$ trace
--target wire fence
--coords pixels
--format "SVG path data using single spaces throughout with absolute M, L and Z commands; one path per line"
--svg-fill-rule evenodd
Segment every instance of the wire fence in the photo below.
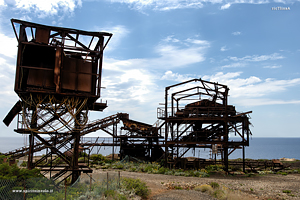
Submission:
M 0 200 L 22 200 L 59 199 L 71 200 L 84 199 L 90 199 L 94 198 L 99 199 L 103 197 L 108 191 L 112 190 L 117 191 L 120 187 L 120 172 L 105 172 L 93 175 L 89 174 L 82 174 L 76 182 L 72 184 L 68 184 L 68 179 L 64 182 L 59 185 L 55 182 L 49 179 L 45 178 L 34 178 L 23 180 L 16 180 L 0 179 Z

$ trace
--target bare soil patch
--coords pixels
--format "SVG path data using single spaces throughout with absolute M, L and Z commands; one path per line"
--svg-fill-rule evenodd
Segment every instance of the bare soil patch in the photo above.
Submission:
M 139 178 L 141 180 L 147 183 L 148 188 L 152 190 L 149 199 L 158 200 L 175 200 L 204 199 L 215 199 L 211 195 L 193 190 L 171 190 L 168 188 L 168 184 L 176 184 L 182 187 L 187 186 L 209 184 L 212 182 L 216 182 L 222 187 L 231 190 L 236 194 L 230 199 L 260 199 L 264 200 L 273 199 L 294 199 L 292 200 L 300 199 L 300 174 L 293 174 L 283 175 L 279 174 L 255 175 L 252 177 L 248 177 L 244 175 L 239 175 L 231 176 L 223 174 L 216 174 L 206 178 L 190 177 L 168 175 L 140 173 L 135 172 L 121 171 L 121 177 Z M 117 172 L 117 170 L 112 170 L 94 169 L 93 174 L 93 178 L 96 179 L 107 172 Z

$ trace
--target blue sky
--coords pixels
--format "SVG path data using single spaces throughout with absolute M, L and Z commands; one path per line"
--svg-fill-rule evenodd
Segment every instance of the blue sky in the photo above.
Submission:
M 236 106 L 237 111 L 253 111 L 251 117 L 253 137 L 299 137 L 300 107 L 300 72 L 299 68 L 300 46 L 300 2 L 291 0 L 257 0 L 234 0 L 230 1 L 218 0 L 101 0 L 54 0 L 47 2 L 36 0 L 0 0 L 0 115 L 2 120 L 18 99 L 13 90 L 17 47 L 17 42 L 10 23 L 11 18 L 21 19 L 41 24 L 73 28 L 90 31 L 106 31 L 114 34 L 104 53 L 102 85 L 107 88 L 102 90 L 102 99 L 108 102 L 109 107 L 102 113 L 90 113 L 90 120 L 97 119 L 119 112 L 129 113 L 132 119 L 152 124 L 156 121 L 156 109 L 164 100 L 164 90 L 166 86 L 194 78 L 201 78 L 205 80 L 218 82 L 227 85 L 230 89 L 229 103 Z M 4 124 L 0 125 L 1 131 L 0 136 L 19 136 L 12 131 L 16 126 L 16 120 L 7 128 Z M 100 131 L 89 136 L 107 136 Z

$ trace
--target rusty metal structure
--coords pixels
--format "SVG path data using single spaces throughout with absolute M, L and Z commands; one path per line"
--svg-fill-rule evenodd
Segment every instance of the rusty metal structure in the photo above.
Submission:
M 242 113 L 237 113 L 234 106 L 228 104 L 228 94 L 229 88 L 225 85 L 200 79 L 193 79 L 184 82 L 169 86 L 165 88 L 165 104 L 164 108 L 158 108 L 158 118 L 165 121 L 164 130 L 165 162 L 171 164 L 176 165 L 181 159 L 190 149 L 203 148 L 207 148 L 212 149 L 213 153 L 222 155 L 222 160 L 225 165 L 226 170 L 228 170 L 228 157 L 234 150 L 243 148 L 243 160 L 244 158 L 244 147 L 249 145 L 249 136 L 251 133 L 249 127 L 250 122 L 247 114 L 252 112 Z M 229 140 L 230 134 L 237 135 L 240 139 L 233 141 Z
M 107 107 L 106 103 L 96 102 L 100 97 L 103 52 L 111 37 L 112 33 L 100 32 L 89 32 L 80 30 L 48 26 L 19 20 L 11 19 L 12 25 L 18 41 L 18 51 L 15 84 L 15 91 L 20 99 L 14 106 L 3 121 L 8 126 L 14 118 L 18 115 L 17 133 L 29 135 L 29 146 L 6 153 L 17 159 L 28 154 L 28 169 L 38 167 L 52 179 L 62 181 L 71 176 L 74 183 L 82 172 L 86 173 L 93 172 L 90 168 L 83 164 L 78 163 L 79 153 L 86 150 L 90 151 L 96 146 L 111 146 L 114 155 L 116 146 L 120 148 L 119 155 L 121 159 L 127 156 L 149 161 L 164 159 L 166 167 L 185 167 L 189 164 L 185 156 L 190 150 L 203 149 L 209 149 L 215 157 L 220 154 L 222 162 L 228 171 L 228 156 L 237 149 L 243 149 L 243 167 L 245 171 L 245 146 L 249 146 L 250 126 L 248 114 L 251 112 L 238 113 L 233 105 L 228 105 L 228 96 L 229 88 L 225 85 L 200 79 L 194 79 L 166 87 L 164 107 L 157 108 L 157 122 L 153 125 L 130 119 L 128 113 L 119 113 L 92 122 L 88 122 L 88 112 L 92 110 L 97 111 L 102 111 Z M 101 141 L 85 142 L 80 138 L 99 129 L 110 135 L 113 141 L 105 142 Z M 34 153 L 45 149 L 47 153 L 34 163 L 33 157 Z M 193 167 L 198 167 L 205 161 L 202 159 L 193 161 Z M 230 140 L 233 135 L 239 139 Z
M 100 98 L 103 52 L 112 36 L 112 33 L 100 32 L 91 32 L 67 28 L 48 26 L 14 19 L 10 19 L 18 42 L 18 51 L 16 68 L 15 87 L 15 91 L 18 95 L 20 99 L 11 110 L 3 121 L 8 126 L 15 116 L 18 115 L 18 126 L 15 131 L 22 134 L 29 134 L 28 161 L 28 168 L 31 169 L 38 166 L 42 167 L 42 170 L 49 173 L 51 179 L 57 179 L 65 175 L 64 180 L 68 177 L 72 177 L 72 182 L 76 181 L 81 172 L 91 172 L 91 169 L 86 166 L 79 165 L 78 161 L 80 136 L 86 134 L 84 131 L 88 121 L 88 110 L 101 111 L 107 107 L 107 103 L 95 102 Z M 33 163 L 33 153 L 39 149 L 47 148 L 51 151 L 37 161 Z M 63 160 L 64 165 L 55 166 L 54 162 L 59 159 Z M 50 166 L 42 166 L 43 161 L 47 160 L 50 157 Z M 40 142 L 34 142 L 37 138 Z

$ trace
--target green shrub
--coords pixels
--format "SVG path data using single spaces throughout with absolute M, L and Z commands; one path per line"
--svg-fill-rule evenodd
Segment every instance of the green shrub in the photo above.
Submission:
M 208 171 L 207 172 L 221 171 L 224 171 L 224 166 L 222 165 L 217 165 L 219 164 L 215 165 L 209 165 L 204 168 Z
M 0 155 L 0 164 L 2 164 L 3 163 L 5 158 L 6 158 L 8 157 L 4 155 Z
M 128 170 L 131 172 L 135 172 L 137 170 L 136 167 L 132 167 Z
M 161 174 L 165 174 L 166 171 L 168 171 L 168 168 L 162 167 L 161 166 L 158 170 L 158 173 Z
M 209 185 L 202 185 L 200 186 L 196 186 L 194 189 L 194 190 L 204 192 L 208 192 L 206 193 L 212 194 L 213 192 L 213 188 Z
M 87 163 L 88 162 L 88 158 L 86 157 L 79 157 L 78 160 L 79 163 Z
M 114 169 L 123 169 L 124 167 L 124 165 L 122 163 L 118 162 L 111 165 L 113 166 L 110 166 Z
M 56 157 L 58 158 L 56 158 L 51 162 L 55 165 L 66 163 L 59 157 Z
M 42 177 L 42 176 L 39 169 L 35 168 L 31 170 L 25 169 L 26 168 L 21 169 L 15 164 L 10 166 L 8 163 L 2 163 L 4 164 L 0 164 L 0 179 L 19 179 L 23 180 L 35 177 Z
M 200 175 L 199 176 L 200 178 L 205 177 L 209 177 L 210 175 L 208 173 L 204 172 L 199 172 Z
M 101 154 L 92 154 L 90 157 L 91 162 L 92 160 L 91 164 L 103 164 L 103 163 L 108 161 L 108 159 L 106 157 Z
M 185 174 L 185 172 L 179 172 L 177 171 L 173 174 L 176 176 L 184 176 Z
M 104 196 L 107 197 L 115 197 L 116 195 L 116 191 L 114 190 L 107 190 L 104 192 Z
M 224 198 L 226 194 L 225 193 L 223 190 L 215 190 L 213 193 L 213 195 L 215 198 L 222 199 Z
M 215 188 L 213 189 L 219 188 L 219 184 L 215 182 L 211 182 L 209 185 L 213 188 Z
M 184 174 L 184 176 L 188 177 L 193 176 L 194 176 L 194 171 L 192 170 L 188 170 L 190 171 L 185 171 Z
M 88 154 L 84 152 L 79 152 L 79 157 L 88 157 Z
M 174 189 L 178 190 L 182 190 L 183 188 L 180 186 L 174 186 Z
M 289 173 L 285 172 L 282 172 L 280 171 L 275 174 L 287 175 Z
M 291 191 L 289 190 L 283 190 L 283 193 L 291 193 Z
M 143 198 L 147 198 L 150 193 L 150 191 L 147 187 L 145 182 L 143 182 L 139 179 L 127 178 L 122 178 L 122 184 L 125 188 L 125 189 L 129 190 L 133 190 L 134 191 L 136 195 L 141 196 Z
M 168 170 L 170 171 L 165 171 L 165 173 L 163 174 L 168 175 L 173 175 L 174 174 L 173 170 Z

